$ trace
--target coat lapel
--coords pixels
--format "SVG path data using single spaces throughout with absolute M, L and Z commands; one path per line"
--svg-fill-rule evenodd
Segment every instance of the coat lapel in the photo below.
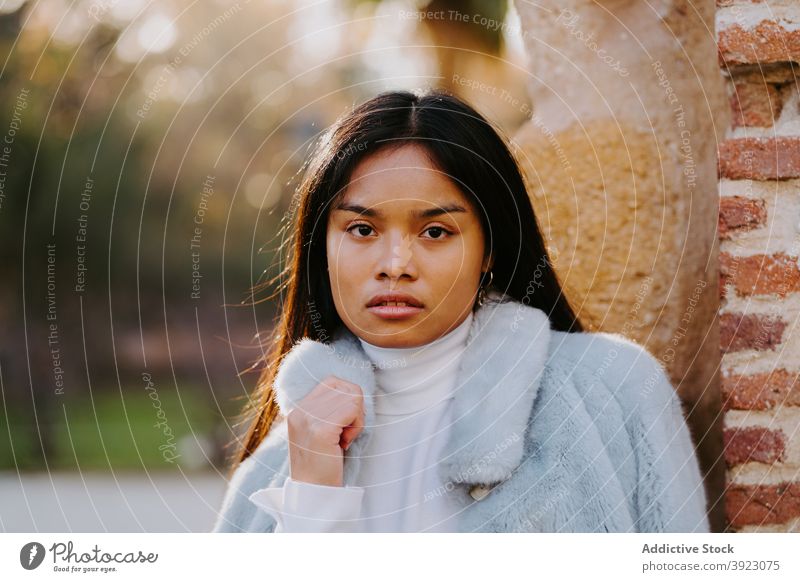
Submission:
M 512 299 L 492 293 L 489 301 L 476 311 L 468 335 L 467 344 L 457 375 L 457 384 L 453 405 L 453 422 L 439 470 L 444 483 L 492 484 L 508 479 L 522 460 L 526 431 L 547 357 L 551 331 L 549 319 L 543 311 Z M 281 362 L 274 384 L 278 404 L 285 415 L 329 374 L 361 386 L 365 398 L 365 428 L 344 454 L 344 485 L 355 485 L 361 458 L 370 440 L 374 424 L 374 399 L 376 379 L 372 366 L 359 341 L 348 329 L 342 327 L 328 344 L 305 338 L 296 343 Z

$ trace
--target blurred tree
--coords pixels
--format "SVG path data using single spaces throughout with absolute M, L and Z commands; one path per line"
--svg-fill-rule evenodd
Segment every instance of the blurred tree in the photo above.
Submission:
M 507 2 L 429 2 L 421 9 L 461 16 L 421 22 L 402 21 L 389 3 L 361 0 L 300 4 L 289 0 L 229 4 L 183 0 L 143 3 L 96 0 L 9 0 L 0 5 L 0 137 L 14 130 L 0 201 L 0 368 L 6 416 L 14 427 L 19 464 L 42 467 L 65 437 L 56 431 L 77 407 L 84 407 L 89 391 L 121 398 L 143 398 L 140 376 L 145 369 L 159 379 L 162 389 L 190 386 L 192 400 L 220 409 L 235 395 L 247 399 L 249 389 L 236 374 L 262 355 L 255 334 L 267 339 L 280 298 L 235 309 L 225 307 L 249 301 L 249 288 L 280 273 L 284 257 L 280 246 L 291 233 L 295 192 L 308 151 L 319 134 L 343 112 L 387 86 L 451 85 L 453 73 L 471 60 L 501 52 Z M 191 243 L 202 211 L 199 268 Z M 374 18 L 351 18 L 357 4 L 365 15 L 382 6 L 389 12 Z M 56 387 L 55 354 L 63 371 L 63 392 Z M 200 298 L 190 297 L 197 271 L 202 275 Z M 213 194 L 204 196 L 204 184 L 211 181 Z
M 437 60 L 438 71 L 442 77 L 442 86 L 457 92 L 453 83 L 454 75 L 465 68 L 465 64 L 476 58 L 473 52 L 495 56 L 500 55 L 504 48 L 504 38 L 503 29 L 509 6 L 509 0 L 421 0 L 417 9 L 421 12 L 429 12 L 440 15 L 434 18 L 421 18 L 421 25 L 432 37 Z M 352 5 L 365 4 L 379 4 L 387 0 L 348 0 Z

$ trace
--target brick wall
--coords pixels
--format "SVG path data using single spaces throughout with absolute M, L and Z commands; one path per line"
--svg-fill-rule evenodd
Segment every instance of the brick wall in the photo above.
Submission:
M 725 502 L 727 520 L 731 531 L 800 531 L 800 336 L 797 329 L 800 312 L 800 106 L 798 100 L 800 49 L 800 2 L 790 0 L 763 2 L 740 0 L 717 0 L 716 28 L 720 65 L 727 78 L 733 122 L 719 148 L 720 202 L 719 230 L 720 246 L 720 318 L 725 459 L 727 467 Z

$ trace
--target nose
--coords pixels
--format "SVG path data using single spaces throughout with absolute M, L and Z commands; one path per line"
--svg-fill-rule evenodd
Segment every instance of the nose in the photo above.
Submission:
M 414 256 L 413 241 L 412 237 L 406 233 L 394 232 L 386 236 L 380 250 L 381 254 L 377 271 L 377 278 L 381 280 L 387 278 L 394 280 L 398 280 L 403 277 L 410 279 L 416 279 L 418 275 Z

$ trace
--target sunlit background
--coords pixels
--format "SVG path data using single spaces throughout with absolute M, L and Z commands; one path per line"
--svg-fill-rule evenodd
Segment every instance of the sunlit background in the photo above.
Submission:
M 268 299 L 270 288 L 252 296 L 251 288 L 279 273 L 292 196 L 309 149 L 320 132 L 354 105 L 386 89 L 442 86 L 461 94 L 510 134 L 525 120 L 524 109 L 507 98 L 526 99 L 523 51 L 515 12 L 506 2 L 302 1 L 197 1 L 81 0 L 0 0 L 0 131 L 6 138 L 0 146 L 0 388 L 0 531 L 204 531 L 211 527 L 224 490 L 230 444 L 246 428 L 231 421 L 256 385 L 259 338 L 268 338 L 281 298 Z M 420 10 L 457 12 L 466 18 L 421 19 L 410 16 Z M 457 79 L 481 79 L 485 88 Z

